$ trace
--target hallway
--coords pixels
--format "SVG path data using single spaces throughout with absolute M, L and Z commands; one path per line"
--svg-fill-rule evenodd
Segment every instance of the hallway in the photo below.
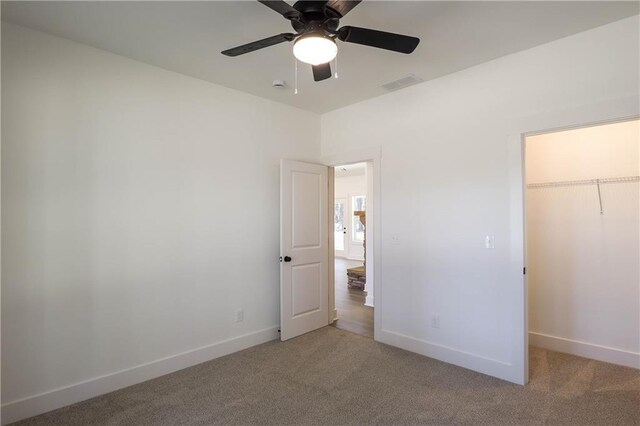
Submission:
M 347 269 L 353 267 L 362 265 L 362 262 L 349 260 L 341 258 L 335 258 L 335 300 L 338 317 L 338 319 L 333 325 L 337 328 L 353 332 L 368 337 L 373 338 L 374 334 L 374 308 L 363 305 L 365 302 L 366 292 L 358 290 L 352 290 L 347 287 Z

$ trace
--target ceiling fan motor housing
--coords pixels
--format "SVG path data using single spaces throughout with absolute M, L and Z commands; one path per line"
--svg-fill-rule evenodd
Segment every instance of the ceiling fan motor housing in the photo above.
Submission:
M 292 7 L 300 12 L 300 16 L 291 18 L 291 25 L 297 33 L 307 33 L 313 31 L 322 31 L 331 34 L 338 28 L 340 15 L 327 6 L 327 1 L 298 1 Z

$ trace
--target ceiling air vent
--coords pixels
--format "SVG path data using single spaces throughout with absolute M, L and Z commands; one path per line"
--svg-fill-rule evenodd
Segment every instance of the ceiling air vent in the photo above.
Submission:
M 410 74 L 397 80 L 386 83 L 381 87 L 389 91 L 394 91 L 413 85 L 423 82 L 421 78 L 416 76 L 412 74 Z

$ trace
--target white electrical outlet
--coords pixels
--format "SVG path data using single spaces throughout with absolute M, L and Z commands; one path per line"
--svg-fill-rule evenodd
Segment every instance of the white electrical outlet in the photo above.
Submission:
M 239 322 L 243 322 L 244 318 L 244 310 L 242 309 L 238 309 L 235 313 L 235 321 L 239 323 Z
M 440 328 L 440 318 L 438 314 L 434 314 L 431 319 L 431 327 L 434 328 Z
M 394 234 L 392 235 L 391 236 L 391 244 L 397 245 L 400 244 L 400 236 L 398 234 Z

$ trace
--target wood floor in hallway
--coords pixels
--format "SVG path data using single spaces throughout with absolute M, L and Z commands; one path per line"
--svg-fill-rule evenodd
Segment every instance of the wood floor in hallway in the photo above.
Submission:
M 333 324 L 335 327 L 368 337 L 373 338 L 374 334 L 374 308 L 363 305 L 365 302 L 366 292 L 359 290 L 352 290 L 347 287 L 347 269 L 352 267 L 361 266 L 362 262 L 336 258 L 335 261 L 335 299 L 338 316 L 338 320 Z

